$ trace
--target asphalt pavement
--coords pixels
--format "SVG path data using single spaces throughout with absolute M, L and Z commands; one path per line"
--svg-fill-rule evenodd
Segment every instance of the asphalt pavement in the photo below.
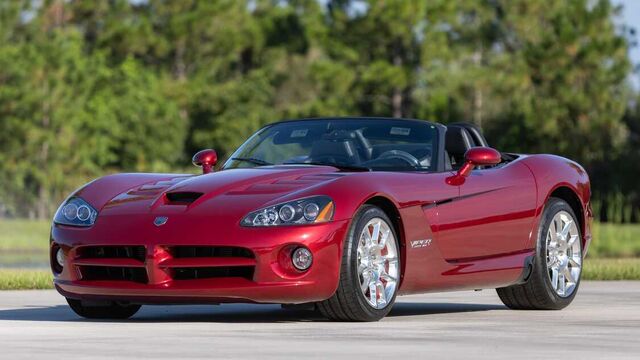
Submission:
M 264 359 L 297 358 L 366 358 L 403 359 L 422 358 L 561 359 L 640 359 L 640 282 L 583 282 L 574 303 L 563 311 L 513 311 L 504 307 L 493 290 L 418 295 L 401 297 L 388 317 L 377 323 L 335 323 L 326 321 L 312 312 L 297 310 L 284 310 L 275 305 L 231 304 L 216 306 L 146 306 L 132 319 L 125 321 L 89 321 L 78 318 L 55 291 L 0 291 L 0 359 L 107 359 L 128 358 L 181 359 L 192 358 L 213 359 L 240 358 Z

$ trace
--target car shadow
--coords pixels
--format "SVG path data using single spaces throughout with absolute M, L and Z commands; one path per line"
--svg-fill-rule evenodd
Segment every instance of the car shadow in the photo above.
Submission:
M 0 320 L 17 321 L 74 322 L 109 322 L 142 323 L 194 322 L 247 323 L 277 323 L 300 322 L 327 322 L 319 313 L 309 310 L 286 310 L 277 305 L 237 304 L 226 304 L 221 306 L 208 306 L 204 305 L 192 306 L 144 306 L 138 314 L 128 320 L 89 320 L 80 318 L 69 309 L 67 305 L 0 310 Z M 506 306 L 490 304 L 437 303 L 401 302 L 395 304 L 393 309 L 387 317 L 392 318 L 410 316 L 424 316 L 496 310 L 505 310 Z

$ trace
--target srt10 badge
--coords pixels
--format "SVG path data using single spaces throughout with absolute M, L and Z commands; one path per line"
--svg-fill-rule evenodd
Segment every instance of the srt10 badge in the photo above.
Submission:
M 417 240 L 411 241 L 411 247 L 414 248 L 420 248 L 427 247 L 431 244 L 432 240 L 433 239 L 424 239 L 420 240 Z

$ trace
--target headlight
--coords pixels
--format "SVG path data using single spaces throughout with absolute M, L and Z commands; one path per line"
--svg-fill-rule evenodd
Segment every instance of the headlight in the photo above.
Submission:
M 241 225 L 250 227 L 257 226 L 296 225 L 319 223 L 326 222 L 332 220 L 334 212 L 334 204 L 331 198 L 327 196 L 314 196 L 284 203 L 261 209 L 250 213 L 242 220 Z
M 65 202 L 57 211 L 54 217 L 54 223 L 66 225 L 86 227 L 93 225 L 97 216 L 97 211 L 83 199 L 76 197 L 72 197 Z

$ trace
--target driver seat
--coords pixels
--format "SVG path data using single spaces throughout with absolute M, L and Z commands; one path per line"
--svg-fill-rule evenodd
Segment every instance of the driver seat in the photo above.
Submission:
M 475 144 L 471 136 L 467 130 L 460 126 L 448 126 L 445 136 L 445 155 L 450 159 L 451 169 L 456 170 L 460 168 L 464 163 L 464 156 L 467 150 L 475 146 Z

